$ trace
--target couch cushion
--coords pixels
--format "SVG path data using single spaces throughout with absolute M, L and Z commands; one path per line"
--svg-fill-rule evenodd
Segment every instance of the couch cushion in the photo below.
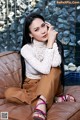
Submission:
M 76 114 L 80 110 L 80 103 L 77 102 L 74 102 L 74 103 L 72 102 L 55 103 L 55 104 L 54 103 L 50 110 L 48 111 L 48 120 L 69 120 L 71 117 L 74 116 L 74 114 Z M 80 119 L 75 119 L 75 120 L 80 120 Z M 80 117 L 80 114 L 79 114 L 79 117 Z M 80 113 L 80 112 L 79 113 Z
M 73 119 L 70 118 L 74 118 L 75 116 L 75 119 L 74 120 L 80 120 L 80 119 L 76 119 L 76 118 L 80 117 L 80 103 L 76 102 L 74 103 L 68 102 L 65 102 L 61 103 L 54 103 L 48 112 L 47 116 L 47 120 L 73 120 Z M 30 105 L 24 104 L 19 104 L 7 102 L 6 100 L 1 100 L 0 98 L 0 104 L 1 102 L 0 107 L 0 112 L 8 112 L 9 120 L 33 120 L 32 117 L 32 111 L 33 111 Z M 77 112 L 79 114 L 76 116 Z
M 6 102 L 6 100 L 3 100 L 4 104 L 0 104 L 0 112 L 8 112 L 8 119 L 11 120 L 32 120 L 32 109 L 30 105 L 24 104 L 18 104 L 14 103 Z M 1 98 L 0 101 L 2 102 Z M 4 103 L 4 101 L 5 101 L 5 102 Z
M 5 89 L 7 89 L 8 87 L 17 86 L 15 87 L 20 87 L 21 85 L 22 78 L 21 75 L 21 66 L 20 57 L 18 53 L 16 52 L 2 52 L 4 53 L 0 53 L 0 98 L 4 98 L 4 93 Z
M 74 85 L 76 86 L 65 86 L 64 93 L 65 94 L 69 94 L 73 96 L 74 96 L 74 97 L 76 100 L 76 102 L 66 102 L 58 103 L 54 103 L 51 108 L 48 112 L 48 120 L 80 120 L 80 86 Z

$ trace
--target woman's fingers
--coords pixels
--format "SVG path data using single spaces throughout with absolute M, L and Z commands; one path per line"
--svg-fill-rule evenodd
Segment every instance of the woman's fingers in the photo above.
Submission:
M 52 26 L 49 22 L 45 22 L 46 24 L 49 28 L 52 27 L 54 28 L 54 26 Z
M 49 22 L 45 22 L 48 28 L 48 32 L 50 33 L 50 32 L 55 35 L 59 34 L 58 33 L 58 32 L 54 30 L 54 26 L 52 26 Z
M 54 30 L 54 27 L 52 26 L 50 26 L 50 30 Z
M 49 22 L 45 21 L 45 22 L 47 25 L 51 25 Z

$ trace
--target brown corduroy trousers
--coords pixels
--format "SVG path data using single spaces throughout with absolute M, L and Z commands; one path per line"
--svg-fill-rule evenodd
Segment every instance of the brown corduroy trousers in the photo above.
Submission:
M 49 74 L 48 75 L 46 74 L 47 75 L 42 75 L 41 79 L 32 79 L 26 78 L 24 83 L 23 85 L 23 89 L 14 87 L 8 88 L 5 92 L 5 96 L 8 101 L 12 102 L 21 103 L 25 103 L 30 104 L 34 106 L 35 106 L 35 105 L 37 101 L 39 96 L 42 95 L 46 98 L 47 102 L 47 109 L 49 109 L 53 103 L 53 102 L 55 95 L 60 94 L 61 94 L 62 90 L 61 88 L 62 88 L 60 81 L 61 71 L 59 67 L 55 67 L 57 68 L 51 68 L 51 70 Z

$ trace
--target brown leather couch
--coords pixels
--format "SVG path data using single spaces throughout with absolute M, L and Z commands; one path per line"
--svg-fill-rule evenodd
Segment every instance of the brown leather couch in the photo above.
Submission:
M 21 60 L 19 54 L 16 52 L 3 52 L 5 53 L 0 53 L 0 113 L 3 112 L 8 112 L 8 120 L 32 120 L 32 109 L 30 105 L 25 104 L 21 104 L 11 103 L 7 101 L 6 100 L 4 95 L 4 91 L 9 87 L 13 86 L 20 87 L 21 85 L 22 77 L 21 70 L 22 72 L 21 67 Z M 76 98 L 76 102 L 68 102 L 58 103 L 54 103 L 53 105 L 48 112 L 47 116 L 47 120 L 80 120 L 80 86 L 66 86 L 64 92 L 72 95 Z M 1 120 L 1 117 L 0 119 Z

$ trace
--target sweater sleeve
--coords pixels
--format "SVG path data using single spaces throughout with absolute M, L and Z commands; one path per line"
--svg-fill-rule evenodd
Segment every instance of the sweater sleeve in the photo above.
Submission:
M 24 58 L 33 68 L 39 72 L 44 74 L 48 74 L 50 71 L 52 63 L 53 55 L 53 49 L 50 49 L 46 48 L 43 61 L 40 62 L 34 55 L 29 46 L 27 45 L 23 46 L 23 48 L 21 50 L 21 54 Z
M 60 66 L 61 62 L 61 55 L 59 53 L 57 43 L 54 43 L 53 46 L 54 51 L 53 55 L 52 66 L 53 67 L 55 67 Z

